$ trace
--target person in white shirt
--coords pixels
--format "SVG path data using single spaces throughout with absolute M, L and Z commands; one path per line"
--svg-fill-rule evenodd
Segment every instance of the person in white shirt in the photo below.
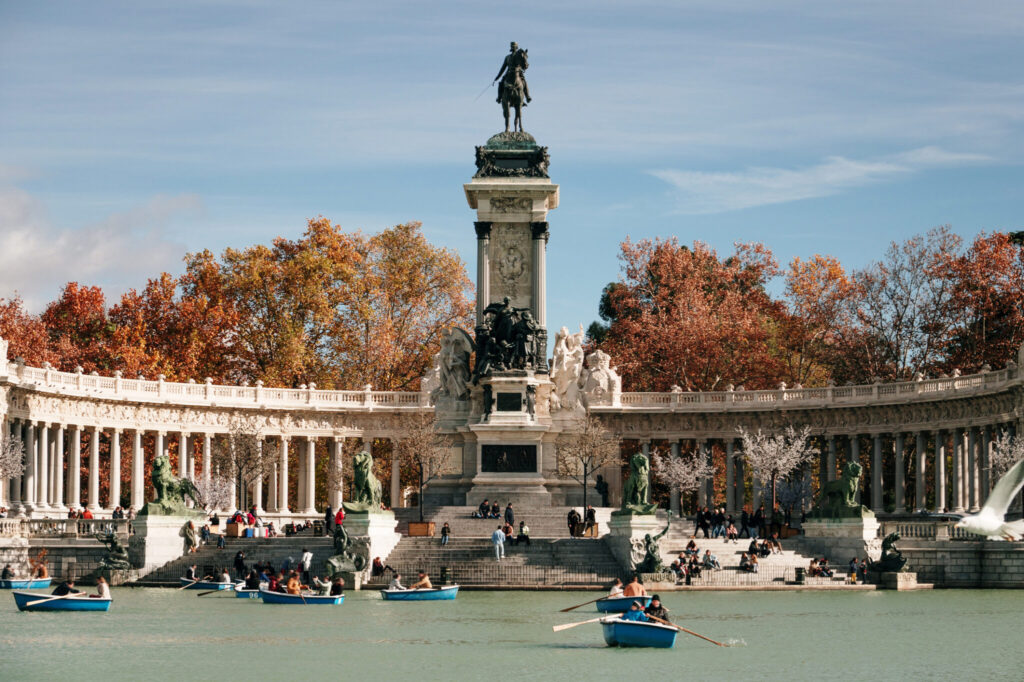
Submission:
M 226 568 L 224 568 L 222 573 L 220 577 L 220 583 L 231 583 L 231 578 Z
M 504 549 L 505 535 L 500 525 L 492 535 L 492 542 L 494 546 L 497 561 L 500 561 L 504 556 Z
M 395 572 L 391 581 L 389 585 L 389 589 L 396 590 L 403 590 L 408 589 L 400 583 L 400 573 Z
M 313 554 L 308 549 L 304 548 L 300 559 L 303 575 L 303 582 L 307 583 L 307 584 L 311 582 L 310 575 L 310 571 Z
M 103 599 L 110 599 L 111 597 L 110 589 L 108 584 L 103 577 L 97 577 L 97 586 L 98 594 L 94 596 Z
M 611 588 L 609 595 L 610 598 L 614 598 L 623 596 L 623 587 L 621 579 L 616 578 Z

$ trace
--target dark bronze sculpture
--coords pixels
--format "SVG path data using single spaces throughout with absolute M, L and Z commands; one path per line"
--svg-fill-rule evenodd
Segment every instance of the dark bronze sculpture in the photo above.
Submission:
M 657 504 L 649 502 L 649 488 L 650 466 L 648 458 L 643 453 L 635 453 L 630 459 L 630 473 L 624 487 L 622 508 L 612 514 L 617 515 L 654 515 L 657 510 Z
M 528 68 L 527 50 L 519 49 L 517 43 L 512 42 L 510 46 L 510 53 L 505 57 L 494 82 L 498 84 L 497 102 L 502 105 L 506 133 L 510 132 L 510 107 L 515 109 L 514 127 L 516 132 L 522 132 L 521 110 L 531 99 L 524 73 Z
M 657 535 L 653 536 L 648 533 L 644 535 L 643 546 L 644 558 L 636 567 L 637 573 L 661 573 L 665 572 L 665 568 L 662 562 L 660 551 L 660 539 L 667 534 L 671 521 L 670 516 L 665 529 Z
M 368 562 L 368 547 L 366 542 L 362 540 L 354 540 L 347 532 L 343 523 L 336 525 L 333 537 L 333 542 L 335 554 L 326 561 L 329 574 L 332 578 L 340 573 L 356 573 L 365 569 Z
M 476 341 L 477 355 L 472 382 L 477 383 L 481 377 L 489 375 L 494 371 L 537 369 L 542 367 L 542 359 L 537 356 L 545 351 L 537 341 L 542 330 L 532 316 L 529 309 L 512 307 L 509 297 L 504 297 L 502 301 L 490 304 L 484 311 L 484 321 L 476 330 L 477 337 Z
M 101 558 L 99 563 L 102 568 L 112 570 L 127 570 L 131 568 L 128 550 L 119 540 L 114 533 L 94 533 L 93 537 L 107 547 L 107 554 Z
M 900 534 L 893 532 L 888 535 L 883 539 L 882 546 L 882 552 L 879 561 L 869 561 L 868 569 L 873 572 L 902 572 L 906 570 L 907 559 L 903 557 L 902 553 L 895 547 L 895 543 L 900 540 Z
M 146 504 L 139 512 L 140 516 L 150 515 L 195 516 L 202 513 L 187 507 L 185 501 L 186 494 L 198 504 L 199 496 L 191 480 L 179 478 L 173 475 L 168 455 L 160 455 L 155 458 L 151 475 L 151 479 L 156 495 L 156 499 Z
M 850 462 L 844 467 L 841 477 L 836 480 L 826 482 L 821 489 L 817 512 L 818 516 L 822 518 L 859 518 L 874 515 L 856 501 L 856 496 L 862 471 L 861 465 L 856 462 Z

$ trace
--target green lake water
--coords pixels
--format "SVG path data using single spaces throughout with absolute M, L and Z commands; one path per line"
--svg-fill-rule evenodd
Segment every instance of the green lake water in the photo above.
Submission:
M 590 605 L 564 615 L 557 610 L 598 596 L 589 592 L 462 592 L 454 602 L 382 602 L 377 592 L 350 592 L 342 606 L 275 606 L 219 594 L 200 597 L 193 591 L 119 588 L 109 613 L 19 613 L 10 595 L 0 593 L 0 679 L 5 680 L 366 680 L 547 680 L 606 679 L 652 681 L 676 679 L 743 680 L 778 679 L 813 680 L 1024 679 L 1024 591 L 959 590 L 908 592 L 714 592 L 665 594 L 665 601 L 678 623 L 714 639 L 739 643 L 723 649 L 681 632 L 673 650 L 606 648 L 597 622 L 553 634 L 551 625 L 597 617 Z

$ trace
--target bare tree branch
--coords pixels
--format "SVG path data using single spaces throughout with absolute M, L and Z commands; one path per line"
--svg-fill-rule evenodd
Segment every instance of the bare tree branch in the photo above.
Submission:
M 818 453 L 807 444 L 811 431 L 810 427 L 803 427 L 799 431 L 790 426 L 782 433 L 773 435 L 764 434 L 759 430 L 753 434 L 741 426 L 737 430 L 742 440 L 743 456 L 750 465 L 753 472 L 762 482 L 768 482 L 772 495 L 772 510 L 776 505 L 776 483 L 781 478 L 785 478 L 801 465 L 810 460 Z
M 618 463 L 621 456 L 619 443 L 614 434 L 607 429 L 599 418 L 592 415 L 575 418 L 571 430 L 563 435 L 556 444 L 556 463 L 557 471 L 560 476 L 572 478 L 580 483 L 584 490 L 584 504 L 586 504 L 588 478 L 596 471 L 605 466 Z
M 12 477 L 20 476 L 24 472 L 25 466 L 25 451 L 24 444 L 20 438 L 15 436 L 5 435 L 2 441 L 0 441 L 0 481 Z

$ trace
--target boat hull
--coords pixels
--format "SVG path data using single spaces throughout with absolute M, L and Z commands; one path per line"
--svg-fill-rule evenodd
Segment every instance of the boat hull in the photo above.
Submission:
M 50 587 L 52 582 L 52 578 L 44 578 L 40 579 L 22 579 L 0 580 L 0 589 L 44 589 Z
M 313 595 L 307 594 L 301 595 L 293 595 L 269 591 L 261 588 L 259 595 L 264 603 L 298 605 L 342 605 L 345 595 L 329 596 Z
M 609 646 L 627 647 L 672 648 L 675 643 L 678 631 L 674 628 L 656 623 L 625 621 L 618 618 L 606 618 L 601 620 L 604 638 Z
M 454 600 L 458 594 L 459 585 L 452 586 L 434 589 L 380 590 L 383 599 L 393 601 L 416 601 L 439 600 Z
M 623 597 L 605 598 L 596 602 L 597 611 L 604 613 L 623 613 L 628 610 L 634 601 L 640 601 L 645 609 L 650 603 L 652 598 L 648 596 L 636 597 Z
M 14 598 L 19 611 L 108 611 L 111 604 L 111 599 L 101 599 L 85 595 L 50 599 L 53 595 L 20 591 L 13 591 Z M 41 599 L 49 600 L 31 606 L 28 604 Z
M 181 585 L 184 589 L 193 590 L 229 590 L 234 588 L 234 583 L 228 583 L 208 581 L 199 581 L 194 583 L 190 580 L 185 578 L 180 578 Z
M 235 594 L 236 598 L 245 599 L 260 599 L 260 589 L 236 589 Z

